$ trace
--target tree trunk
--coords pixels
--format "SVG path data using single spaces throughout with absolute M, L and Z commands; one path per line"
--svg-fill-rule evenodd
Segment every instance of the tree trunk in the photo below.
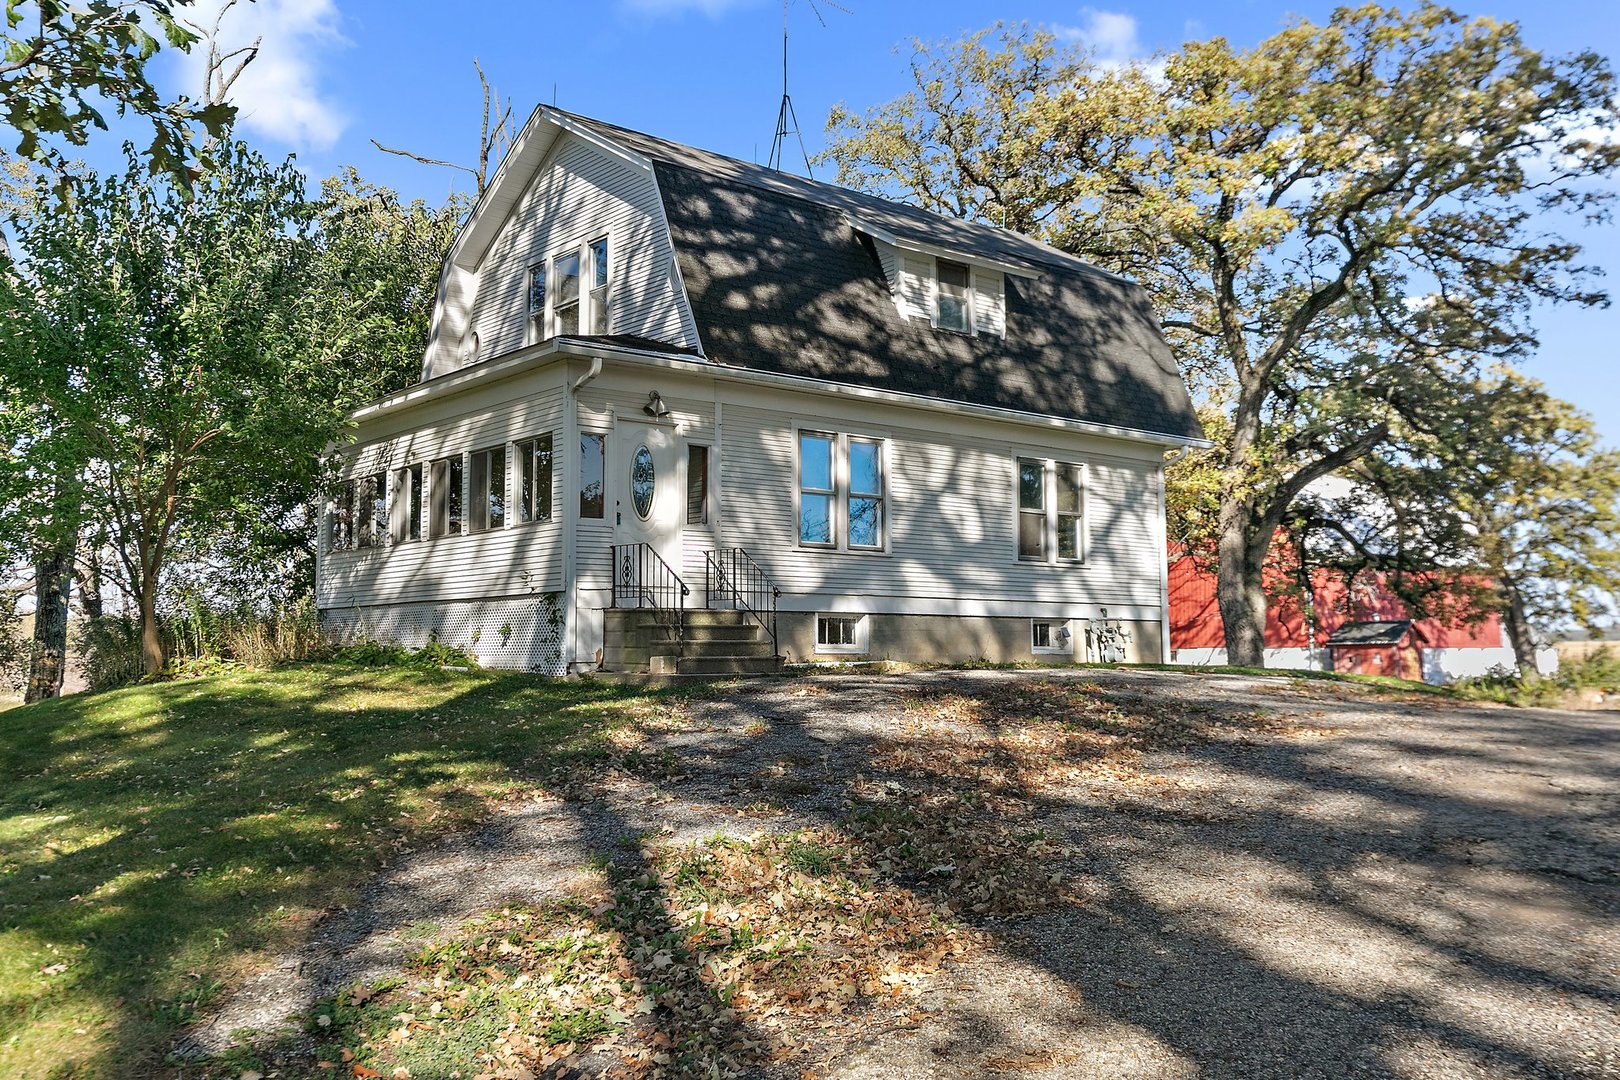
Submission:
M 24 701 L 30 703 L 59 696 L 64 683 L 66 668 L 68 607 L 73 573 L 73 546 L 70 542 L 53 551 L 44 553 L 35 565 L 35 583 L 36 609 L 28 680 Z
M 1222 507 L 1220 536 L 1218 543 L 1217 598 L 1223 624 L 1228 663 L 1235 666 L 1264 668 L 1264 631 L 1267 609 L 1263 578 L 1263 559 L 1252 558 L 1247 517 L 1240 505 Z
M 100 551 L 94 543 L 82 544 L 77 577 L 80 609 L 87 619 L 100 619 L 104 614 L 104 605 L 101 585 L 102 581 L 102 567 Z
M 155 574 L 148 574 L 140 585 L 141 642 L 145 675 L 154 675 L 164 667 L 165 658 L 156 611 L 157 588 Z
M 1522 596 L 1511 580 L 1503 580 L 1505 622 L 1510 644 L 1513 649 L 1521 681 L 1527 685 L 1537 683 L 1540 678 L 1532 629 L 1526 615 Z

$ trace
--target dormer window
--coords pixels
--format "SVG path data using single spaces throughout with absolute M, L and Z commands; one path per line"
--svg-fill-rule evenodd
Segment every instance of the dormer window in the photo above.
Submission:
M 532 265 L 528 272 L 527 310 L 532 330 L 532 341 L 542 341 L 558 336 L 586 334 L 603 335 L 609 333 L 611 277 L 608 238 L 602 237 L 563 253 L 556 254 L 548 261 Z
M 964 264 L 941 258 L 936 260 L 935 323 L 938 328 L 967 333 L 972 332 L 971 317 L 971 269 Z

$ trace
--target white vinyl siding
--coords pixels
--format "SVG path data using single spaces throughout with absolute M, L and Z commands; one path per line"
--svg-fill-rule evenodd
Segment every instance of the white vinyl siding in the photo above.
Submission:
M 470 308 L 467 332 L 479 334 L 481 357 L 489 359 L 522 347 L 530 333 L 529 270 L 564 252 L 578 250 L 603 237 L 609 240 L 611 283 L 610 302 L 612 330 L 694 347 L 697 343 L 684 297 L 676 295 L 670 273 L 673 255 L 654 180 L 649 173 L 576 137 L 565 135 L 498 233 L 468 287 L 451 275 L 449 285 Z M 454 344 L 436 341 L 430 348 L 429 369 L 434 376 L 456 369 L 462 362 Z M 554 301 L 558 282 L 547 282 Z
M 870 610 L 952 610 L 1032 616 L 1031 603 L 1056 607 L 1105 606 L 1156 613 L 1161 607 L 1157 459 L 1109 455 L 1099 450 L 1056 448 L 1038 454 L 1066 460 L 1085 457 L 1091 540 L 1086 563 L 1021 562 L 1016 556 L 1015 462 L 1037 454 L 986 435 L 996 427 L 980 424 L 975 435 L 958 434 L 955 421 L 941 418 L 938 430 L 886 425 L 886 559 L 797 545 L 794 412 L 725 402 L 718 489 L 725 516 L 724 544 L 742 546 L 757 556 L 784 591 L 785 609 L 824 611 L 858 603 Z M 822 401 L 797 403 L 803 414 L 827 411 Z M 1006 428 L 1009 437 L 1033 435 L 1028 429 Z M 920 416 L 894 409 L 896 419 Z M 870 423 L 882 422 L 874 407 Z
M 556 523 L 426 539 L 430 506 L 423 506 L 421 526 L 423 541 L 321 560 L 317 575 L 317 602 L 321 608 L 364 608 L 405 603 L 467 601 L 491 597 L 529 597 L 562 589 L 561 527 Z M 451 397 L 407 415 L 362 427 L 364 442 L 347 452 L 346 476 L 356 476 L 379 470 L 393 471 L 396 485 L 401 471 L 409 473 L 419 465 L 430 490 L 431 462 L 481 448 L 486 449 L 561 428 L 563 392 L 560 364 L 549 370 L 510 380 L 478 392 Z M 552 506 L 565 495 L 559 488 L 564 469 L 554 468 Z

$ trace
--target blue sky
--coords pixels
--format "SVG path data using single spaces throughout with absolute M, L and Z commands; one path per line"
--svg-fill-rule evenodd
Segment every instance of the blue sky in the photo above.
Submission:
M 302 166 L 317 178 L 352 163 L 369 179 L 435 201 L 465 177 L 380 153 L 370 139 L 438 158 L 469 161 L 475 156 L 480 102 L 474 56 L 522 119 L 541 101 L 744 158 L 764 158 L 769 149 L 780 93 L 781 6 L 777 0 L 598 0 L 588 4 L 483 0 L 451 5 L 405 0 L 257 0 L 227 14 L 226 44 L 264 35 L 264 50 L 236 88 L 249 135 L 268 150 L 296 152 Z M 1189 37 L 1225 36 L 1239 45 L 1253 43 L 1278 28 L 1290 12 L 1321 19 L 1328 4 L 1107 3 L 1092 7 L 1042 0 L 1003 0 L 995 4 L 948 0 L 908 3 L 843 0 L 849 14 L 821 1 L 824 28 L 804 0 L 791 0 L 791 91 L 811 154 L 820 148 L 826 114 L 837 101 L 864 109 L 908 88 L 909 39 L 955 37 L 1003 18 L 1045 24 L 1085 41 L 1109 58 L 1128 58 L 1174 47 Z M 1611 442 L 1620 440 L 1620 312 L 1617 308 L 1545 311 L 1537 318 L 1544 348 L 1527 368 L 1555 391 L 1593 413 Z M 1553 54 L 1588 48 L 1620 58 L 1620 25 L 1608 4 L 1513 2 L 1462 10 L 1518 20 L 1531 44 Z M 1620 230 L 1609 226 L 1576 231 L 1591 261 L 1609 268 L 1610 287 L 1620 292 Z M 173 56 L 164 61 L 163 75 L 171 90 L 194 91 L 196 62 Z

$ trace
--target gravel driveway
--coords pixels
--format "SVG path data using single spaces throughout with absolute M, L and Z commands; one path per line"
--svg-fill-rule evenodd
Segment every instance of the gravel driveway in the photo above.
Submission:
M 1413 1077 L 1620 1076 L 1620 719 L 1613 714 L 1470 707 L 1287 678 L 1087 670 L 846 675 L 744 684 L 691 698 L 679 723 L 648 732 L 643 749 L 666 763 L 661 773 L 615 776 L 569 799 L 548 796 L 503 810 L 480 832 L 412 856 L 369 890 L 362 906 L 329 922 L 306 948 L 251 985 L 195 1036 L 198 1050 L 219 1050 L 234 1027 L 268 1028 L 313 998 L 354 980 L 391 972 L 422 934 L 481 910 L 565 891 L 589 859 L 622 859 L 627 839 L 654 832 L 680 839 L 827 823 L 845 807 L 852 785 L 885 784 L 878 746 L 907 732 L 907 704 L 921 695 L 969 698 L 1023 684 L 1078 681 L 1124 710 L 1145 703 L 1218 716 L 1292 719 L 1292 726 L 1236 724 L 1219 736 L 1149 753 L 1132 771 L 1046 786 L 1035 801 L 1040 826 L 1071 844 L 1075 903 L 1037 914 L 979 922 L 994 944 L 927 994 L 922 1022 L 856 1041 L 830 1037 L 823 1055 L 782 1074 L 849 1077 Z M 929 737 L 953 739 L 949 723 Z

